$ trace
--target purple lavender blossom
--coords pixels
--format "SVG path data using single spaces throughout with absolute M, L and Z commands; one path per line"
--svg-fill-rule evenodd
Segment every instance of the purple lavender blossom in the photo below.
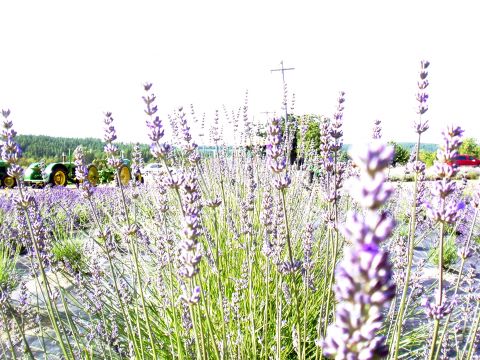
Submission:
M 444 224 L 452 224 L 456 222 L 465 206 L 463 202 L 456 199 L 455 193 L 457 186 L 453 179 L 458 170 L 451 163 L 462 143 L 461 137 L 464 131 L 459 127 L 449 126 L 442 132 L 443 136 L 443 143 L 437 152 L 437 160 L 435 161 L 434 170 L 435 174 L 438 179 L 433 186 L 431 191 L 433 198 L 431 202 L 425 204 L 427 216 L 435 223 L 441 223 L 443 228 Z M 443 234 L 441 234 L 439 252 L 439 281 L 435 305 L 426 299 L 422 302 L 428 315 L 438 321 L 449 313 L 450 306 L 446 305 L 442 295 L 443 291 L 443 279 L 441 266 L 443 257 Z
M 152 143 L 151 142 L 150 150 L 153 156 L 157 159 L 167 159 L 172 149 L 169 144 L 160 142 L 164 136 L 164 131 L 162 122 L 158 115 L 155 115 L 158 110 L 157 106 L 154 103 L 156 98 L 154 94 L 150 92 L 152 85 L 151 83 L 144 84 L 144 89 L 147 93 L 147 95 L 143 97 L 143 100 L 146 105 L 145 113 L 149 116 L 149 120 L 145 121 L 149 131 L 148 135 Z
M 381 133 L 382 131 L 381 125 L 381 121 L 377 119 L 377 120 L 374 121 L 374 124 L 372 136 L 373 139 L 380 139 L 382 135 Z
M 190 128 L 187 121 L 185 112 L 183 110 L 183 106 L 178 109 L 179 114 L 178 118 L 184 143 L 183 147 L 187 157 L 189 161 L 192 166 L 196 165 L 200 160 L 200 155 L 197 149 L 198 145 L 194 142 L 190 132 Z
M 311 290 L 315 290 L 314 281 L 313 269 L 315 264 L 314 260 L 312 256 L 312 249 L 314 242 L 314 233 L 315 229 L 314 224 L 310 223 L 306 225 L 305 231 L 305 235 L 302 241 L 302 245 L 304 256 L 302 267 L 302 277 L 304 282 Z
M 183 289 L 184 291 L 180 298 L 182 300 L 187 304 L 190 305 L 194 305 L 198 303 L 200 299 L 201 295 L 201 289 L 199 286 L 195 286 L 192 291 L 190 295 L 191 296 L 186 295 L 189 291 L 185 288 Z
M 344 229 L 344 236 L 352 242 L 352 247 L 346 251 L 345 258 L 336 270 L 336 284 L 334 289 L 338 303 L 335 323 L 329 326 L 326 337 L 323 343 L 324 354 L 339 359 L 368 359 L 387 356 L 388 350 L 384 343 L 384 337 L 377 335 L 382 325 L 382 308 L 394 297 L 394 286 L 392 282 L 392 272 L 387 253 L 379 246 L 391 233 L 393 228 L 393 222 L 384 212 L 377 213 L 379 209 L 392 193 L 391 187 L 384 182 L 385 178 L 384 170 L 388 165 L 393 155 L 393 149 L 379 142 L 375 142 L 364 150 L 353 155 L 362 172 L 353 187 L 353 195 L 366 211 L 365 218 L 357 214 L 351 214 Z
M 320 150 L 320 157 L 325 161 L 330 158 L 331 151 L 331 147 L 332 139 L 330 135 L 330 120 L 325 118 L 320 124 L 321 141 Z
M 416 97 L 418 104 L 417 114 L 419 115 L 418 120 L 414 121 L 414 128 L 417 133 L 421 134 L 429 129 L 428 120 L 422 119 L 422 115 L 426 113 L 428 109 L 427 101 L 429 97 L 428 93 L 424 90 L 428 87 L 429 83 L 427 79 L 428 73 L 426 70 L 430 64 L 428 61 L 422 60 L 421 63 L 421 68 L 419 76 L 418 87 L 419 91 Z
M 282 156 L 283 152 L 281 148 L 282 140 L 282 136 L 280 126 L 280 119 L 277 118 L 273 118 L 268 128 L 267 148 L 268 164 L 271 170 L 276 173 L 280 173 L 284 171 L 286 167 L 286 161 L 284 156 Z
M 78 146 L 74 151 L 75 175 L 76 178 L 79 183 L 79 186 L 82 191 L 85 198 L 90 198 L 93 193 L 93 188 L 92 184 L 88 181 L 88 169 L 85 165 L 85 161 L 84 154 L 82 146 Z
M 164 181 L 166 186 L 167 186 L 173 189 L 179 189 L 182 184 L 184 183 L 185 179 L 185 178 L 181 171 L 177 170 L 176 172 L 172 172 L 170 177 L 166 178 Z
M 3 121 L 2 125 L 3 129 L 1 135 L 1 140 L 0 144 L 1 154 L 2 159 L 10 165 L 7 171 L 8 175 L 18 180 L 23 176 L 23 169 L 18 163 L 19 159 L 21 158 L 22 154 L 21 148 L 15 140 L 16 132 L 13 128 L 13 122 L 7 118 L 10 116 L 10 110 L 2 110 Z
M 464 207 L 464 202 L 458 202 L 454 199 L 449 199 L 449 197 L 456 189 L 456 185 L 453 179 L 457 171 L 456 167 L 449 164 L 458 153 L 458 149 L 461 145 L 461 136 L 463 132 L 462 128 L 450 126 L 442 132 L 444 143 L 437 152 L 437 159 L 434 166 L 435 175 L 439 178 L 434 185 L 431 191 L 433 196 L 432 202 L 425 204 L 427 210 L 427 214 L 433 221 L 438 222 L 451 223 L 455 222 L 459 213 Z
M 441 304 L 439 305 L 434 304 L 427 299 L 423 298 L 421 303 L 424 308 L 426 313 L 428 317 L 438 320 L 440 320 L 449 314 L 450 314 L 456 304 L 455 300 L 448 302 L 443 299 Z
M 219 119 L 219 111 L 217 110 L 216 109 L 215 113 L 213 126 L 211 126 L 210 131 L 210 137 L 211 139 L 215 144 L 217 147 L 221 138 L 220 134 Z
M 206 207 L 215 208 L 220 206 L 222 202 L 222 201 L 217 195 L 214 199 L 206 200 L 204 204 Z
M 182 184 L 183 193 L 184 211 L 183 238 L 179 244 L 180 254 L 179 252 L 180 274 L 188 279 L 192 279 L 199 271 L 199 264 L 202 258 L 201 246 L 197 240 L 201 233 L 200 216 L 200 191 L 197 179 L 194 174 L 188 174 Z M 192 294 L 184 291 L 180 298 L 186 303 L 190 305 L 197 304 L 200 298 L 201 291 L 199 286 L 195 286 Z
M 286 168 L 286 159 L 283 154 L 282 143 L 282 136 L 280 126 L 280 118 L 272 118 L 270 124 L 268 128 L 267 149 L 268 165 L 273 172 L 277 174 L 280 174 L 284 172 Z M 290 185 L 291 181 L 290 177 L 286 174 L 281 178 L 274 178 L 274 186 L 278 189 L 286 189 Z
M 104 150 L 108 158 L 107 161 L 108 165 L 118 170 L 123 164 L 122 160 L 118 156 L 119 151 L 118 146 L 112 143 L 117 139 L 116 131 L 113 125 L 113 118 L 111 112 L 106 112 L 105 115 L 104 124 L 106 125 L 104 131 L 104 140 L 106 143 Z
M 139 142 L 134 145 L 132 156 L 132 174 L 134 178 L 138 181 L 141 177 L 142 176 L 141 171 L 144 165 L 144 161 L 142 155 Z
M 343 135 L 343 130 L 341 129 L 343 124 L 343 113 L 344 107 L 343 103 L 345 102 L 345 92 L 341 91 L 337 100 L 338 103 L 337 107 L 337 111 L 334 113 L 333 120 L 330 124 L 329 134 L 333 140 L 333 144 L 331 146 L 331 150 L 334 152 L 339 151 L 342 147 L 343 143 L 342 139 Z

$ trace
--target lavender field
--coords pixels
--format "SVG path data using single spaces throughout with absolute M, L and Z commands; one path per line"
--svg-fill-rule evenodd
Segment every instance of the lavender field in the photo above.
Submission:
M 138 90 L 145 107 L 145 129 L 151 142 L 150 151 L 163 170 L 145 182 L 133 180 L 128 184 L 92 186 L 88 180 L 83 148 L 74 150 L 78 187 L 49 187 L 33 189 L 22 184 L 24 169 L 18 165 L 22 152 L 15 139 L 15 109 L 3 111 L 1 158 L 9 164 L 8 174 L 16 179 L 18 186 L 0 192 L 0 358 L 11 359 L 439 359 L 480 359 L 479 228 L 477 217 L 480 204 L 480 188 L 476 181 L 461 179 L 451 161 L 457 155 L 465 135 L 459 126 L 446 126 L 429 179 L 419 155 L 422 136 L 428 129 L 428 61 L 422 61 L 419 70 L 417 104 L 416 120 L 411 124 L 413 141 L 417 144 L 405 168 L 414 181 L 391 181 L 388 175 L 395 151 L 382 136 L 381 121 L 372 121 L 371 142 L 351 149 L 348 160 L 341 156 L 344 128 L 350 125 L 342 116 L 350 95 L 340 92 L 331 117 L 318 117 L 316 124 L 321 135 L 317 148 L 305 141 L 307 123 L 285 123 L 285 117 L 270 117 L 263 140 L 259 141 L 246 102 L 234 130 L 241 143 L 232 147 L 225 142 L 221 117 L 218 113 L 207 131 L 216 151 L 205 157 L 198 150 L 199 135 L 191 132 L 192 118 L 180 107 L 166 122 L 157 115 L 159 105 L 150 83 Z M 117 146 L 114 113 L 104 113 L 105 156 L 118 177 L 122 162 Z M 133 175 L 141 175 L 144 164 L 138 148 L 132 160 Z M 295 132 L 301 135 L 296 141 L 297 161 L 290 161 Z M 164 134 L 167 125 L 172 126 L 173 141 Z M 285 94 L 284 111 L 291 107 Z

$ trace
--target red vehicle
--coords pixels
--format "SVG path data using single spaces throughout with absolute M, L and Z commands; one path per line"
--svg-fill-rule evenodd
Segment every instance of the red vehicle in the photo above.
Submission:
M 455 157 L 451 163 L 451 165 L 464 166 L 476 166 L 474 167 L 480 166 L 480 160 L 470 155 L 460 154 Z

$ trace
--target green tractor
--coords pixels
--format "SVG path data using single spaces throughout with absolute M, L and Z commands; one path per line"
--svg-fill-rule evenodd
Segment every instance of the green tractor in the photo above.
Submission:
M 0 187 L 13 188 L 16 184 L 16 179 L 8 174 L 7 171 L 9 164 L 1 160 L 0 161 Z
M 27 184 L 32 185 L 41 185 L 50 184 L 58 186 L 65 186 L 69 183 L 79 184 L 75 176 L 75 163 L 69 160 L 67 163 L 65 155 L 62 155 L 64 161 L 51 163 L 46 165 L 42 174 L 41 163 L 37 162 L 31 164 L 25 171 L 24 177 L 23 181 Z M 97 168 L 94 164 L 87 165 L 88 172 L 87 177 L 90 183 L 95 186 L 98 184 L 99 177 Z

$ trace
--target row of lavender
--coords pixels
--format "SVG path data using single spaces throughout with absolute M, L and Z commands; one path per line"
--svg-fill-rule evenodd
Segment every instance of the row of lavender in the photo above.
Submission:
M 135 183 L 117 188 L 95 188 L 89 185 L 81 147 L 75 151 L 77 178 L 82 180 L 79 189 L 51 188 L 34 192 L 21 186 L 22 168 L 17 165 L 21 152 L 16 142 L 9 111 L 3 111 L 2 158 L 10 164 L 9 172 L 21 185 L 1 199 L 0 326 L 3 331 L 0 350 L 4 357 L 18 358 L 109 359 L 180 359 L 325 358 L 349 359 L 400 358 L 474 358 L 479 339 L 480 301 L 477 292 L 477 275 L 471 259 L 476 257 L 478 193 L 452 180 L 456 170 L 447 164 L 454 157 L 461 142 L 462 129 L 448 127 L 435 167 L 438 182 L 424 181 L 425 166 L 417 159 L 421 136 L 429 127 L 423 116 L 427 111 L 428 62 L 421 63 L 418 97 L 417 145 L 410 166 L 415 175 L 413 186 L 397 183 L 395 191 L 384 175 L 394 151 L 381 141 L 380 122 L 376 122 L 371 145 L 351 153 L 355 164 L 340 162 L 345 94 L 340 92 L 336 114 L 321 123 L 322 142 L 319 156 L 307 155 L 304 167 L 315 166 L 321 169 L 311 184 L 305 180 L 305 172 L 288 164 L 285 156 L 290 136 L 283 136 L 279 118 L 269 122 L 266 157 L 258 147 L 249 152 L 239 146 L 231 155 L 221 141 L 221 127 L 217 115 L 212 131 L 217 150 L 214 157 L 202 160 L 183 109 L 176 112 L 177 134 L 184 150 L 182 157 L 172 157 L 172 147 L 166 140 L 151 84 L 145 84 L 144 102 L 152 154 L 164 167 L 164 173 L 152 185 Z M 121 165 L 112 113 L 105 113 L 105 139 L 108 164 L 118 170 Z M 453 274 L 444 269 L 445 236 L 456 236 L 460 259 Z M 438 268 L 430 271 L 424 247 L 436 250 Z M 249 118 L 244 116 L 244 139 L 253 136 Z M 23 263 L 24 275 L 20 276 L 15 262 Z

